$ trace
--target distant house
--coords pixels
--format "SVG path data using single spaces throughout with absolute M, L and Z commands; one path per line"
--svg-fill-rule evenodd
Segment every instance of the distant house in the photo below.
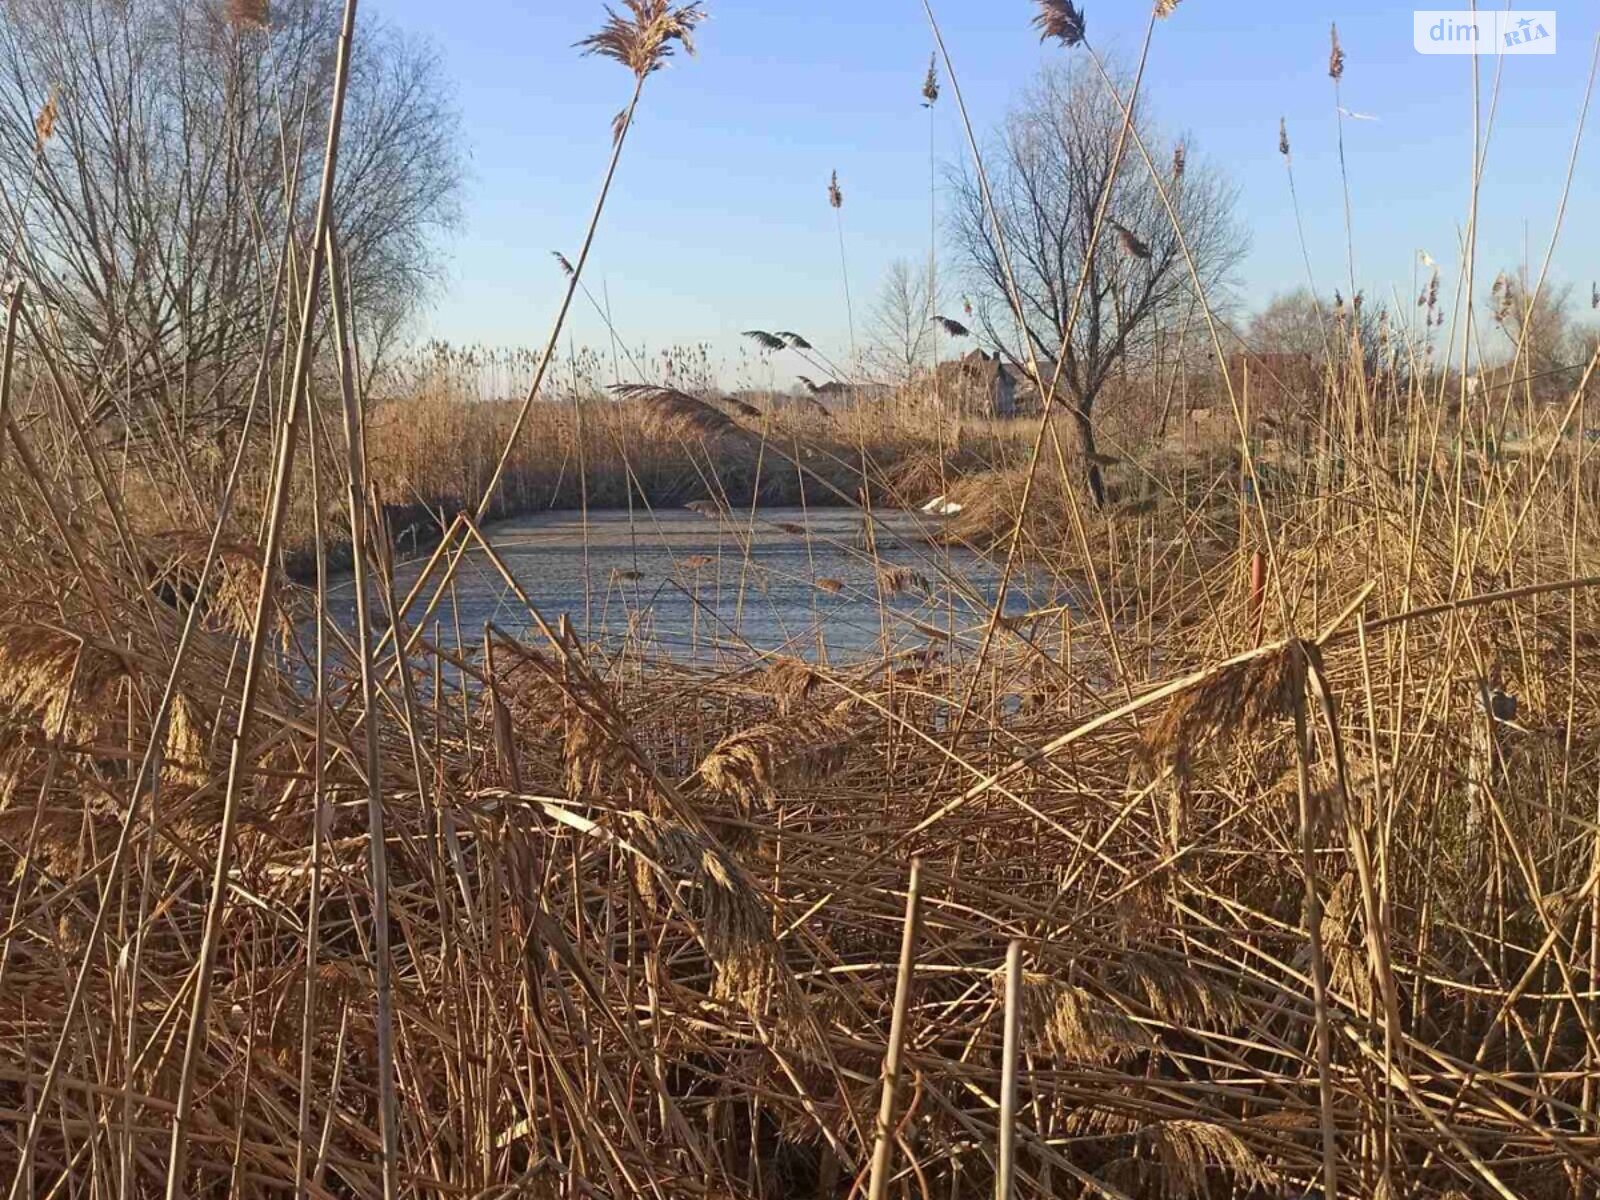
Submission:
M 956 360 L 940 363 L 937 369 L 935 393 L 943 405 L 990 417 L 1007 418 L 1017 415 L 1017 401 L 1018 389 L 1016 377 L 997 353 L 991 354 L 978 348 Z

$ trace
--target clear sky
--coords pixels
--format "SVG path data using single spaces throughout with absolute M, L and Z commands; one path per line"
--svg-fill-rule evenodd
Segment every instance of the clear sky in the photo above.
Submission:
M 928 116 L 918 95 L 933 41 L 919 0 L 711 0 L 695 58 L 680 57 L 649 81 L 586 276 L 595 292 L 608 291 L 617 328 L 635 346 L 706 342 L 735 371 L 744 327 L 797 329 L 832 352 L 847 342 L 834 214 L 825 198 L 829 172 L 838 169 L 857 326 L 888 263 L 898 256 L 925 261 L 928 242 Z M 1240 276 L 1248 305 L 1306 281 L 1276 137 L 1279 115 L 1287 118 L 1315 278 L 1325 294 L 1347 277 L 1333 94 L 1327 71 L 1329 21 L 1337 17 L 1347 58 L 1343 104 L 1378 120 L 1345 121 L 1358 279 L 1371 297 L 1410 299 L 1417 249 L 1427 249 L 1452 279 L 1467 204 L 1471 143 L 1471 58 L 1419 56 L 1412 48 L 1412 8 L 1373 0 L 1187 0 L 1157 31 L 1145 88 L 1156 120 L 1233 178 L 1254 244 Z M 572 45 L 604 20 L 599 1 L 389 0 L 383 11 L 398 24 L 434 39 L 456 81 L 471 164 L 462 232 L 449 241 L 450 282 L 421 328 L 424 335 L 497 345 L 542 344 L 564 283 L 549 252 L 575 254 L 609 150 L 609 125 L 632 81 L 617 63 L 580 56 Z M 1480 58 L 1486 111 L 1497 67 L 1503 70 L 1482 200 L 1480 272 L 1521 264 L 1526 240 L 1536 269 L 1551 233 L 1600 25 L 1596 0 L 1569 0 L 1560 10 L 1555 57 Z M 967 104 L 980 131 L 998 122 L 1018 87 L 1045 59 L 1076 52 L 1038 43 L 1029 0 L 933 0 Z M 1590 282 L 1600 276 L 1600 127 L 1590 127 L 1583 144 L 1553 278 L 1575 285 L 1588 318 Z M 1090 41 L 1127 59 L 1137 52 L 1149 8 L 1139 0 L 1086 0 Z M 933 117 L 939 159 L 967 153 L 949 81 Z M 604 329 L 580 295 L 570 324 L 578 345 L 603 345 Z

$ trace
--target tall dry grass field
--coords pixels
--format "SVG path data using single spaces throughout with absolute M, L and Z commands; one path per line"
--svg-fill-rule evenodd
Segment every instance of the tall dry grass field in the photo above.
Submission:
M 1197 377 L 1233 418 L 1232 433 L 1174 448 L 1103 430 L 1109 505 L 1090 507 L 1062 412 L 1000 428 L 848 408 L 831 416 L 649 385 L 609 398 L 558 398 L 537 355 L 525 402 L 463 404 L 439 394 L 368 406 L 343 306 L 286 302 L 266 348 L 250 430 L 204 456 L 83 420 L 104 381 L 64 376 L 26 281 L 14 293 L 0 411 L 0 1177 L 8 1196 L 895 1197 L 1587 1197 L 1600 1187 L 1600 519 L 1590 360 L 1572 387 L 1536 412 L 1511 373 L 1468 398 L 1458 374 L 1419 369 L 1385 382 L 1353 368 L 1363 348 L 1336 342 L 1300 437 L 1254 428 L 1244 379 Z M 533 507 L 703 501 L 706 519 L 738 525 L 738 506 L 776 498 L 877 508 L 939 492 L 963 504 L 944 537 L 992 556 L 1031 609 L 955 578 L 940 544 L 882 577 L 881 596 L 937 577 L 975 598 L 970 623 L 922 631 L 920 653 L 833 665 L 729 649 L 694 665 L 578 638 L 560 614 L 525 611 L 536 637 L 457 627 L 452 588 L 465 556 L 491 572 L 500 561 L 486 516 Z M 700 8 L 632 0 L 589 47 L 626 66 L 633 87 L 615 133 L 613 172 L 652 67 L 691 39 Z M 420 580 L 401 592 L 380 506 L 419 501 L 442 513 Z M 310 296 L 341 267 L 325 210 L 296 257 Z M 351 622 L 329 617 L 330 549 L 344 537 L 363 600 Z M 1485 441 L 1491 417 L 1528 402 L 1528 436 L 1514 448 Z M 1059 1 L 1042 5 L 1045 32 L 1082 44 L 1082 12 Z M 316 328 L 328 361 L 279 371 Z

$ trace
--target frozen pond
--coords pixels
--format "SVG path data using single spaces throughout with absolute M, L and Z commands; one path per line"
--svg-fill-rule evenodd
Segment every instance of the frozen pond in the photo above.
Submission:
M 720 519 L 684 509 L 539 514 L 498 523 L 486 531 L 495 550 L 529 601 L 552 626 L 564 615 L 580 638 L 614 647 L 630 638 L 644 651 L 694 661 L 776 652 L 836 660 L 923 647 L 949 640 L 977 640 L 998 585 L 999 568 L 971 551 L 929 543 L 940 519 L 895 511 L 876 517 L 870 538 L 861 512 L 842 509 L 763 509 Z M 475 550 L 461 562 L 453 591 L 440 604 L 429 627 L 447 644 L 480 640 L 486 621 L 513 635 L 536 628 L 528 610 L 486 554 Z M 1008 594 L 1007 613 L 1015 615 L 1052 599 L 1028 594 L 1027 581 L 1018 577 Z M 336 620 L 353 625 L 353 586 L 344 579 L 330 596 Z M 395 592 L 403 598 L 428 559 L 425 554 L 396 567 Z M 414 624 L 427 603 L 426 592 L 407 617 Z

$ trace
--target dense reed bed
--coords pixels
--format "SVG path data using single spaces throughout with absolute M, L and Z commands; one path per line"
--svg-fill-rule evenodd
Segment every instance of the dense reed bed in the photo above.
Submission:
M 447 407 L 387 413 L 364 405 L 329 216 L 342 86 L 300 296 L 313 298 L 268 339 L 249 414 L 270 432 L 271 462 L 251 461 L 248 431 L 220 461 L 84 420 L 107 381 L 69 376 L 37 328 L 12 366 L 26 287 L 13 291 L 0 403 L 0 1174 L 9 1195 L 936 1197 L 1594 1196 L 1600 1173 L 1600 495 L 1586 412 L 1596 365 L 1539 411 L 1511 382 L 1453 404 L 1442 372 L 1375 387 L 1353 340 L 1295 401 L 1304 435 L 1260 437 L 1243 384 L 1210 367 L 1237 437 L 1203 454 L 1103 435 L 1108 503 L 1091 506 L 1069 421 L 1055 414 L 996 432 L 970 459 L 942 433 L 881 464 L 847 420 L 727 404 L 707 390 L 641 385 L 605 411 L 539 399 L 550 352 L 535 357 L 525 404 L 494 411 L 480 447 Z M 462 626 L 456 601 L 464 561 L 520 590 L 485 523 L 523 469 L 534 497 L 628 486 L 655 463 L 691 463 L 694 482 L 647 490 L 735 528 L 769 472 L 808 500 L 861 506 L 861 553 L 875 558 L 894 538 L 873 516 L 883 497 L 955 496 L 948 536 L 1004 563 L 999 590 L 1027 588 L 1027 613 L 953 575 L 942 545 L 922 543 L 876 573 L 887 628 L 895 594 L 943 586 L 965 598 L 968 620 L 914 625 L 915 645 L 832 665 L 726 645 L 693 664 L 661 654 L 644 633 L 585 644 L 564 616 L 520 604 L 530 637 Z M 635 86 L 614 130 L 613 174 L 646 80 L 674 47 L 688 49 L 700 7 L 632 0 L 585 46 L 628 67 Z M 453 499 L 420 579 L 397 588 L 380 474 Z M 328 550 L 349 536 L 355 618 L 331 617 Z M 1485 450 L 1485 416 L 1525 404 L 1530 436 L 1517 450 Z M 1040 5 L 1044 33 L 1080 45 L 1084 13 L 1060 1 Z M 314 329 L 327 325 L 330 361 L 312 372 Z M 283 568 L 308 543 L 308 585 Z
M 842 1195 L 870 1162 L 913 857 L 920 859 L 918 932 L 905 967 L 899 1095 L 888 1151 L 891 1194 L 987 1194 L 998 1166 L 1007 946 L 1021 943 L 1014 1169 L 1025 1194 L 1284 1194 L 1334 1174 L 1339 1194 L 1567 1196 L 1594 1172 L 1600 770 L 1593 451 L 1569 436 L 1544 453 L 1489 466 L 1456 455 L 1422 413 L 1396 436 L 1341 444 L 1337 470 L 1289 474 L 1247 506 L 1233 463 L 1197 482 L 1156 474 L 1161 506 L 1106 515 L 1080 508 L 1070 479 L 1048 485 L 1064 525 L 1026 525 L 1019 556 L 1057 582 L 1033 615 L 929 639 L 925 655 L 836 667 L 731 654 L 691 669 L 635 644 L 582 647 L 553 614 L 526 614 L 545 634 L 520 643 L 489 630 L 460 654 L 438 648 L 451 606 L 435 589 L 461 547 L 493 545 L 462 517 L 412 597 L 394 596 L 378 546 L 372 596 L 391 621 L 365 697 L 350 632 L 317 620 L 317 593 L 266 579 L 266 649 L 240 771 L 209 1003 L 196 1041 L 183 1036 L 219 841 L 259 570 L 248 550 L 226 545 L 205 581 L 206 539 L 144 536 L 43 389 L 11 418 L 4 492 L 6 622 L 0 644 L 6 798 L 0 829 L 9 893 L 0 1009 L 6 1160 L 41 1195 L 58 1179 L 125 1179 L 129 1194 L 159 1188 L 185 1053 L 194 1055 L 186 1188 L 267 1195 L 300 1174 L 312 1195 L 378 1193 L 383 1104 L 391 1103 L 400 1187 L 427 1193 Z M 372 858 L 387 874 L 392 979 L 376 1000 Z M 378 1069 L 383 1021 L 392 1027 L 393 1076 Z M 380 855 L 367 824 L 373 799 L 382 813 Z

